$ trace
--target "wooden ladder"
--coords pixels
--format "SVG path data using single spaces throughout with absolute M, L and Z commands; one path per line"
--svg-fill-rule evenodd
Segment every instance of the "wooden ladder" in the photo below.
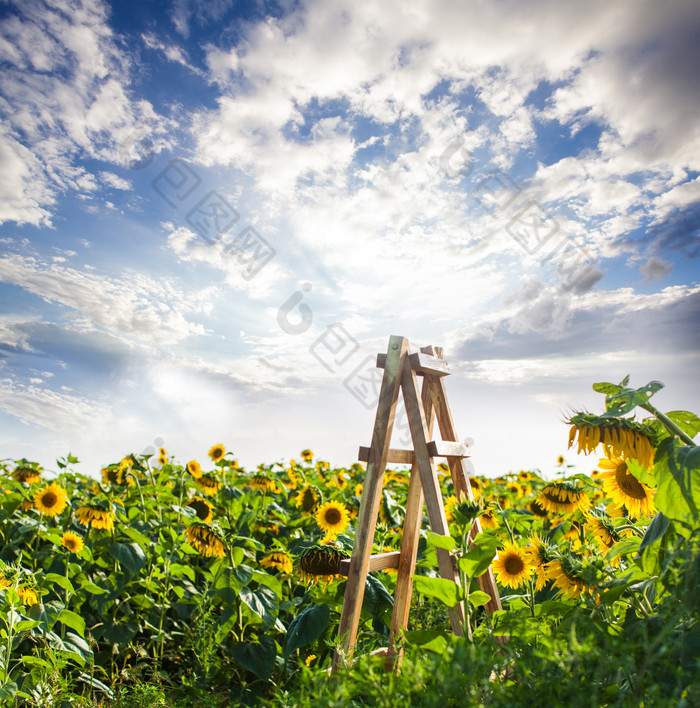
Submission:
M 402 657 L 401 634 L 407 627 L 424 504 L 426 505 L 431 531 L 441 535 L 450 535 L 434 457 L 446 457 L 458 501 L 474 499 L 464 459 L 470 456 L 469 447 L 458 440 L 444 385 L 444 377 L 450 373 L 441 348 L 425 347 L 418 353 L 411 353 L 408 340 L 403 337 L 391 336 L 387 352 L 377 356 L 377 367 L 384 369 L 370 448 L 361 447 L 359 457 L 367 466 L 352 556 L 341 562 L 341 574 L 348 575 L 339 628 L 339 646 L 334 655 L 332 670 L 349 661 L 354 651 L 368 572 L 396 567 L 398 571 L 388 647 L 373 653 L 387 656 L 387 670 L 398 667 Z M 371 555 L 381 498 L 385 471 L 387 463 L 411 465 L 403 533 L 400 551 Z M 402 392 L 414 450 L 389 449 L 400 388 Z M 491 568 L 478 579 L 480 588 L 491 597 L 485 608 L 491 612 L 502 608 L 493 572 Z M 454 555 L 444 549 L 435 548 L 441 577 L 458 581 Z M 451 630 L 462 637 L 465 624 L 464 605 L 460 602 L 450 613 Z M 431 440 L 436 417 L 442 440 Z M 477 517 L 472 532 L 473 536 L 482 530 Z M 419 392 L 417 376 L 424 378 Z

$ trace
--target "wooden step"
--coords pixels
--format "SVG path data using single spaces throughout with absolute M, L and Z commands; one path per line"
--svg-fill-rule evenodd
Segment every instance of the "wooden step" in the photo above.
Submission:
M 464 458 L 472 456 L 469 447 L 464 443 L 449 441 L 436 440 L 428 443 L 428 452 L 431 457 L 443 457 Z M 392 464 L 401 464 L 412 465 L 414 461 L 414 454 L 413 450 L 407 449 L 390 449 L 388 454 L 387 463 Z M 358 454 L 358 460 L 366 463 L 369 461 L 370 447 L 360 446 Z
M 393 568 L 398 568 L 400 553 L 399 551 L 394 551 L 371 555 L 369 561 L 369 567 L 368 572 L 373 572 Z M 351 558 L 340 560 L 340 575 L 348 576 L 351 560 Z
M 418 375 L 431 374 L 439 376 L 445 376 L 450 374 L 448 363 L 440 358 L 420 352 L 416 352 L 408 356 L 411 367 Z M 386 357 L 384 353 L 377 354 L 377 368 L 383 369 L 385 365 Z

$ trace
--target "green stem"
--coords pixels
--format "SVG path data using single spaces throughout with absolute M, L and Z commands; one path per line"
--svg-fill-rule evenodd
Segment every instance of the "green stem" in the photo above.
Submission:
M 640 404 L 640 407 L 654 415 L 670 432 L 678 437 L 689 446 L 697 446 L 689 435 L 688 435 L 674 422 L 650 403 Z

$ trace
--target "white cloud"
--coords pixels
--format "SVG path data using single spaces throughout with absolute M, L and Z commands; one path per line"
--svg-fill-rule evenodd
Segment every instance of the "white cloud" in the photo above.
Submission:
M 99 176 L 103 183 L 115 189 L 128 191 L 133 189 L 133 185 L 130 181 L 119 176 L 111 172 L 102 171 Z

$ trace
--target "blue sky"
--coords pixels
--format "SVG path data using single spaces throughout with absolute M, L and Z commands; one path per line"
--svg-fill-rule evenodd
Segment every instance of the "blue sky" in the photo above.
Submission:
M 473 441 L 474 471 L 491 476 L 526 468 L 553 474 L 558 454 L 587 472 L 596 462 L 567 452 L 564 418 L 573 408 L 601 409 L 603 399 L 589 388 L 595 380 L 665 381 L 656 401 L 662 409 L 699 409 L 700 218 L 700 6 L 693 1 L 540 2 L 236 2 L 231 0 L 116 3 L 25 0 L 0 5 L 0 223 L 0 442 L 3 457 L 36 459 L 48 467 L 70 450 L 83 461 L 78 469 L 88 474 L 159 439 L 178 460 L 204 459 L 210 446 L 221 441 L 249 466 L 295 457 L 306 446 L 334 464 L 352 464 L 359 445 L 369 445 L 374 415 L 371 362 L 393 334 L 407 336 L 413 348 L 431 344 L 444 347 L 453 375 L 446 381 L 458 432 Z M 404 418 L 400 415 L 394 443 L 407 444 Z

